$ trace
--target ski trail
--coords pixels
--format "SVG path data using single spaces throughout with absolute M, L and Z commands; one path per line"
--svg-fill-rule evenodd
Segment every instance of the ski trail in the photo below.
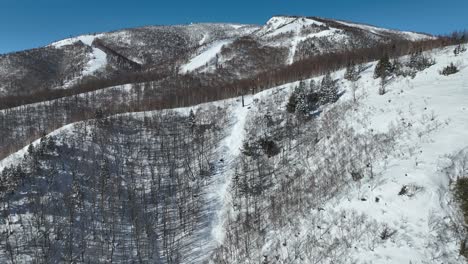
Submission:
M 248 106 L 242 107 L 241 103 L 233 100 L 231 105 L 227 110 L 231 112 L 229 117 L 230 123 L 226 130 L 226 135 L 221 141 L 215 153 L 216 161 L 213 176 L 209 179 L 204 196 L 205 203 L 202 216 L 204 220 L 200 229 L 193 237 L 192 243 L 189 243 L 190 251 L 190 259 L 185 263 L 201 263 L 206 262 L 216 248 L 218 246 L 224 242 L 224 221 L 227 209 L 230 202 L 229 189 L 235 169 L 234 167 L 236 159 L 240 153 L 245 133 L 244 129 L 247 117 L 249 111 Z
M 224 171 L 218 174 L 217 182 L 213 185 L 217 187 L 212 194 L 215 195 L 220 202 L 218 213 L 211 234 L 213 238 L 218 244 L 222 244 L 224 239 L 224 232 L 223 228 L 224 222 L 224 217 L 227 206 L 230 202 L 229 189 L 235 168 L 234 167 L 236 159 L 240 153 L 245 135 L 245 124 L 249 110 L 248 106 L 243 107 L 239 102 L 237 106 L 233 111 L 232 115 L 234 119 L 230 132 L 222 142 L 221 142 L 219 151 L 221 159 L 226 163 Z

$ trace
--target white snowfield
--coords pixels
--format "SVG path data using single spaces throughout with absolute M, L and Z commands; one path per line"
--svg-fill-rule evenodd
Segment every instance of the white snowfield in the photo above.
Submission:
M 298 33 L 306 27 L 315 25 L 318 26 L 323 26 L 324 23 L 308 18 L 283 17 L 272 17 L 266 24 L 257 34 L 258 35 L 268 37 L 272 37 L 281 34 L 291 32 Z
M 396 78 L 388 85 L 386 94 L 378 95 L 379 80 L 373 79 L 373 66 L 366 70 L 359 81 L 357 90 L 358 104 L 343 122 L 348 122 L 358 131 L 386 132 L 396 126 L 405 127 L 398 136 L 396 150 L 388 150 L 388 157 L 380 162 L 373 179 L 367 179 L 360 182 L 350 182 L 347 190 L 322 206 L 323 210 L 311 210 L 310 216 L 320 214 L 325 223 L 337 215 L 342 210 L 364 213 L 369 219 L 388 226 L 390 230 L 395 231 L 394 235 L 382 243 L 370 247 L 365 237 L 350 249 L 352 258 L 359 263 L 393 263 L 397 264 L 418 263 L 466 263 L 464 258 L 459 255 L 460 239 L 449 227 L 455 225 L 456 220 L 460 221 L 460 212 L 452 197 L 450 190 L 449 177 L 443 172 L 449 161 L 447 157 L 468 147 L 468 51 L 458 56 L 453 56 L 453 46 L 427 53 L 436 60 L 436 64 L 418 74 L 414 79 L 400 77 Z M 225 212 L 230 205 L 230 181 L 234 168 L 230 167 L 231 162 L 239 155 L 249 117 L 249 113 L 256 110 L 254 101 L 264 99 L 279 91 L 292 90 L 297 83 L 293 83 L 262 92 L 246 99 L 250 107 L 242 107 L 238 98 L 196 106 L 203 108 L 225 106 L 231 114 L 231 125 L 226 128 L 226 137 L 219 147 L 220 158 L 226 160 L 226 168 L 216 176 L 207 196 L 218 201 L 213 213 L 216 217 L 207 235 L 202 238 L 209 242 L 205 244 L 194 242 L 208 257 L 210 250 L 224 241 L 223 225 L 225 220 Z M 301 218 L 302 225 L 294 229 L 270 230 L 271 236 L 281 240 L 287 239 L 293 240 L 296 233 L 306 234 L 316 226 L 307 215 Z M 351 85 L 348 81 L 341 81 L 344 94 L 336 104 L 352 101 Z M 439 71 L 453 61 L 459 68 L 461 72 L 448 76 L 439 75 Z M 0 162 L 0 170 L 7 165 L 12 164 L 24 154 L 26 148 Z M 412 195 L 398 195 L 405 185 L 411 188 Z M 52 133 L 58 137 L 62 132 L 70 133 L 70 125 Z M 344 71 L 338 71 L 333 77 L 342 79 Z M 294 249 L 288 249 L 280 254 L 286 255 Z M 268 247 L 265 246 L 262 253 L 268 254 Z M 188 107 L 175 111 L 188 112 Z M 288 99 L 286 94 L 284 102 Z M 213 46 L 219 47 L 220 43 Z
M 368 25 L 352 23 L 348 22 L 340 21 L 336 21 L 340 23 L 347 26 L 358 28 L 371 32 L 377 35 L 385 34 L 386 33 L 390 33 L 399 34 L 403 36 L 407 39 L 413 41 L 417 41 L 426 39 L 430 39 L 434 38 L 433 36 L 429 36 L 429 35 L 412 32 L 406 31 L 401 31 L 386 29 Z
M 104 68 L 107 64 L 107 57 L 106 53 L 99 49 L 92 46 L 93 41 L 97 38 L 103 34 L 98 34 L 94 35 L 84 35 L 76 37 L 65 39 L 51 44 L 48 46 L 54 47 L 58 49 L 63 47 L 67 45 L 71 45 L 79 41 L 88 46 L 92 48 L 92 52 L 89 56 L 89 60 L 81 75 L 82 76 L 86 76 L 91 75 Z
M 65 39 L 56 42 L 50 43 L 52 44 L 48 45 L 56 48 L 60 48 L 67 45 L 71 45 L 79 41 L 83 42 L 86 45 L 91 46 L 93 41 L 98 37 L 101 35 L 80 35 L 82 36 L 73 37 Z
M 315 26 L 328 26 L 324 23 L 311 18 L 299 17 L 276 16 L 271 18 L 268 23 L 254 34 L 263 38 L 270 38 L 287 33 L 292 34 L 291 41 L 287 41 L 286 43 L 278 42 L 273 44 L 281 46 L 287 44 L 290 50 L 290 54 L 288 60 L 288 64 L 294 63 L 294 56 L 296 52 L 297 46 L 300 42 L 304 41 L 310 38 L 315 38 L 327 37 L 339 41 L 347 38 L 348 37 L 341 29 L 330 27 L 315 33 L 303 33 L 304 30 Z M 357 28 L 376 35 L 381 36 L 388 34 L 396 34 L 408 40 L 415 41 L 433 38 L 432 36 L 412 32 L 392 30 L 366 25 L 346 22 L 335 20 L 337 22 L 347 26 Z
M 416 78 L 398 78 L 391 83 L 385 95 L 377 95 L 378 82 L 372 78 L 372 71 L 368 70 L 358 84 L 363 88 L 359 93 L 362 97 L 362 105 L 359 111 L 350 116 L 350 120 L 367 114 L 367 129 L 385 132 L 399 123 L 405 127 L 402 138 L 398 144 L 397 155 L 390 156 L 380 170 L 376 179 L 359 186 L 354 186 L 353 190 L 327 205 L 324 211 L 353 210 L 357 210 L 382 223 L 386 223 L 391 229 L 396 231 L 395 237 L 371 251 L 364 248 L 356 248 L 354 254 L 360 260 L 374 263 L 467 263 L 459 255 L 460 239 L 447 227 L 454 224 L 451 220 L 455 219 L 460 221 L 457 205 L 453 202 L 449 184 L 449 178 L 443 170 L 449 165 L 448 155 L 454 155 L 468 146 L 468 52 L 464 53 L 460 56 L 454 56 L 452 47 L 448 47 L 431 55 L 436 59 L 437 64 L 417 74 Z M 448 76 L 439 75 L 439 71 L 452 62 L 459 66 L 461 72 Z M 404 185 L 414 190 L 414 196 L 398 195 Z M 355 127 L 363 129 L 362 124 Z
M 226 40 L 216 41 L 207 45 L 207 46 L 203 48 L 199 54 L 194 57 L 186 64 L 182 66 L 180 71 L 181 73 L 185 73 L 193 71 L 202 67 L 208 64 L 211 60 L 215 58 L 218 53 L 220 52 L 224 45 L 227 45 L 233 42 L 233 39 L 228 39 Z

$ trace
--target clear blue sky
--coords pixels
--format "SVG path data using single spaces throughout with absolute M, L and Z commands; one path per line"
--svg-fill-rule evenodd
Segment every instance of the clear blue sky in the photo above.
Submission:
M 276 14 L 318 16 L 355 21 L 386 27 L 438 34 L 468 28 L 468 0 L 324 0 L 215 0 L 186 0 L 182 1 L 142 0 L 125 1 L 120 0 L 0 0 L 0 53 L 15 51 L 42 46 L 56 40 L 83 33 L 107 31 L 144 25 L 183 24 L 194 22 L 230 22 L 262 24 L 270 17 Z

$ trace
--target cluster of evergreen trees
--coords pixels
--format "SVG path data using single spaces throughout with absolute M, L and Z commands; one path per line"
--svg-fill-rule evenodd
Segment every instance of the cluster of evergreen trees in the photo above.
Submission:
M 320 83 L 317 83 L 313 80 L 311 80 L 308 87 L 304 80 L 300 81 L 299 85 L 296 87 L 290 97 L 286 107 L 287 111 L 291 113 L 296 113 L 302 116 L 308 116 L 311 112 L 316 110 L 322 105 L 335 102 L 339 99 L 339 94 L 337 80 L 333 79 L 330 73 L 327 73 L 322 79 Z
M 441 74 L 446 76 L 454 74 L 458 72 L 459 70 L 457 66 L 452 63 L 451 64 L 442 69 Z
M 54 137 L 48 137 L 44 135 L 41 139 L 39 144 L 36 145 L 30 144 L 27 150 L 24 160 L 20 163 L 13 165 L 4 168 L 0 175 L 0 198 L 3 198 L 6 194 L 14 192 L 19 186 L 24 184 L 28 179 L 28 177 L 33 177 L 41 168 L 41 164 L 39 161 L 42 159 L 46 159 L 51 156 L 55 154 L 56 144 Z
M 459 44 L 454 50 L 454 52 L 453 50 L 455 56 L 457 56 L 462 53 L 466 51 L 467 50 L 465 46 L 461 44 Z
M 386 87 L 390 80 L 395 76 L 401 76 L 405 77 L 409 76 L 413 78 L 416 76 L 416 73 L 424 70 L 432 66 L 436 63 L 434 59 L 429 56 L 425 55 L 422 50 L 418 50 L 418 51 L 411 53 L 408 62 L 403 63 L 398 59 L 390 60 L 389 55 L 384 55 L 378 62 L 375 68 L 374 73 L 374 79 L 380 79 L 379 95 L 386 94 Z

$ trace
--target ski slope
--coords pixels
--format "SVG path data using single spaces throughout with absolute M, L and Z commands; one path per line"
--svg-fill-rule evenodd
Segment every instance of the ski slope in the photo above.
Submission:
M 59 49 L 67 45 L 71 45 L 76 43 L 80 41 L 84 44 L 92 48 L 92 53 L 88 54 L 89 60 L 82 72 L 81 76 L 86 76 L 91 75 L 104 68 L 107 64 L 107 57 L 106 53 L 101 50 L 97 48 L 92 46 L 93 41 L 97 38 L 103 34 L 98 34 L 96 35 L 84 35 L 70 38 L 55 42 L 49 45 L 50 46 Z M 125 34 L 120 34 L 123 35 Z
M 193 71 L 204 66 L 217 56 L 216 55 L 220 52 L 224 45 L 227 45 L 233 42 L 233 40 L 220 40 L 222 41 L 217 41 L 208 45 L 203 51 L 194 57 L 186 64 L 181 67 L 181 73 L 185 73 Z

